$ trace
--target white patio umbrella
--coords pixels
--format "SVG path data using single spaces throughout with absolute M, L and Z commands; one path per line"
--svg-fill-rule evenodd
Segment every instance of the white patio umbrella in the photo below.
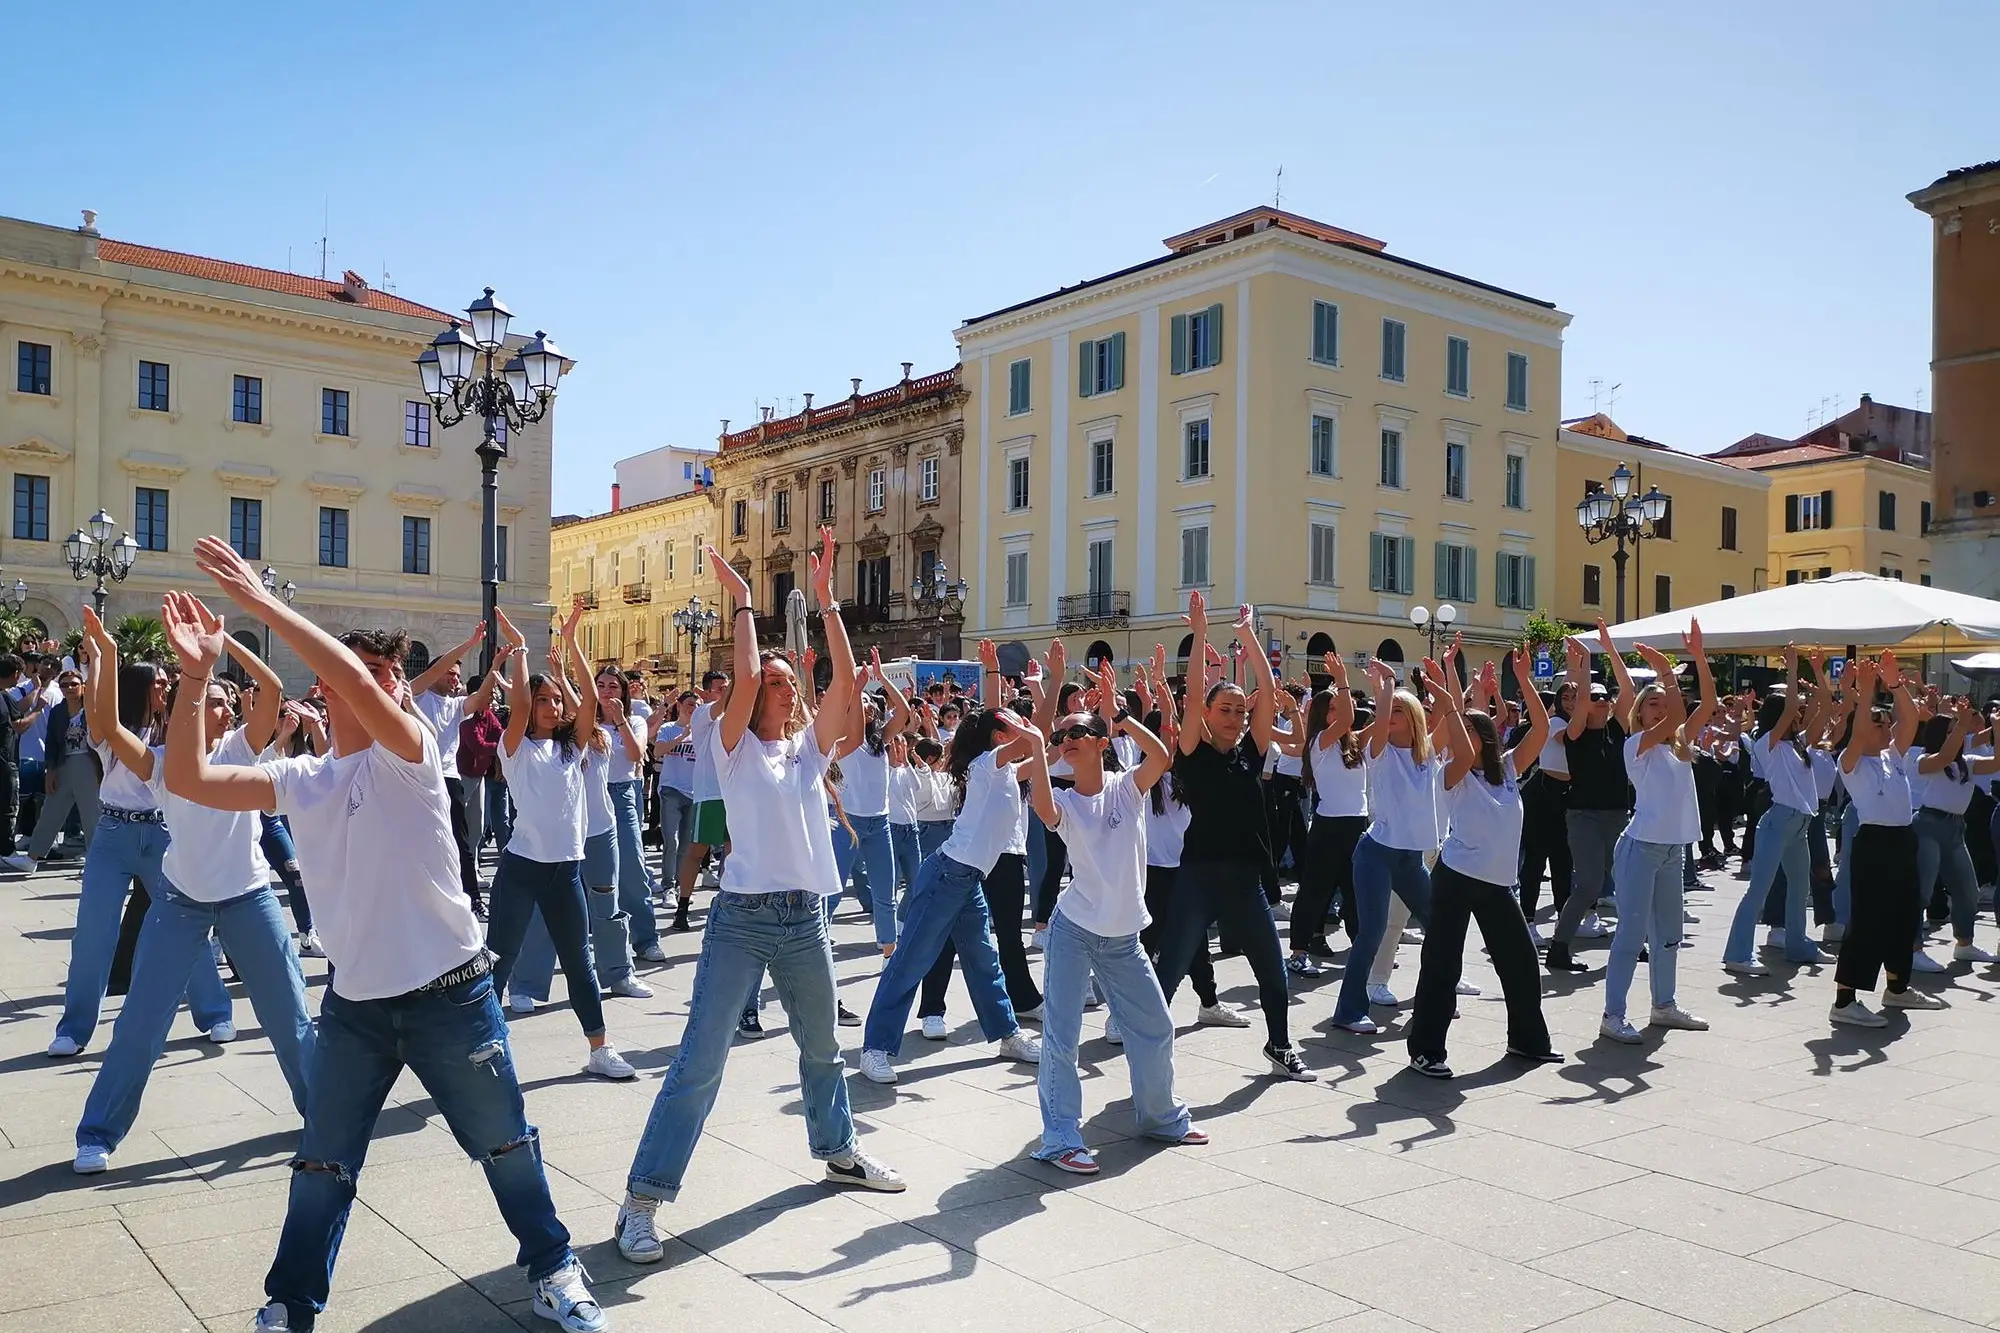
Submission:
M 1665 650 L 1678 649 L 1691 619 L 1700 621 L 1706 645 L 1710 651 L 1781 651 L 1786 643 L 1832 649 L 1893 647 L 1911 640 L 1914 651 L 1943 653 L 1979 645 L 2000 644 L 2000 602 L 1859 572 L 1845 572 L 1822 579 L 1770 588 L 1761 592 L 1664 613 L 1611 627 L 1613 642 L 1624 652 L 1643 641 Z M 1599 643 L 1595 633 L 1574 636 L 1593 652 Z

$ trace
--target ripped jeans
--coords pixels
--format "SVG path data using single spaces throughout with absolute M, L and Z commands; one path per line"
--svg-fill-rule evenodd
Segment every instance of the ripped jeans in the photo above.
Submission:
M 570 1235 L 558 1219 L 541 1161 L 537 1131 L 529 1125 L 491 975 L 484 975 L 442 989 L 368 1001 L 348 1000 L 331 989 L 324 995 L 309 1078 L 306 1123 L 291 1177 L 286 1219 L 265 1287 L 267 1298 L 285 1303 L 293 1331 L 311 1330 L 314 1318 L 326 1305 L 335 1262 L 375 1122 L 392 1087 L 406 1065 L 427 1091 L 462 1149 L 482 1167 L 503 1219 L 519 1244 L 517 1259 L 532 1282 L 556 1271 L 571 1259 Z

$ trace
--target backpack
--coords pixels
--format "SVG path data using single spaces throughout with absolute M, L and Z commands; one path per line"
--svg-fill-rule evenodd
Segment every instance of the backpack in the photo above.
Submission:
M 504 726 L 495 710 L 490 708 L 469 715 L 460 723 L 459 746 L 457 758 L 459 773 L 464 778 L 484 779 L 494 772 L 500 743 L 504 732 Z

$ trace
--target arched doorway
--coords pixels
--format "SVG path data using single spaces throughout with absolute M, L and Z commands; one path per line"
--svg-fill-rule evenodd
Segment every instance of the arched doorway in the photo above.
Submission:
M 1111 646 L 1102 639 L 1092 642 L 1085 656 L 1085 662 L 1094 671 L 1100 668 L 1105 662 L 1114 660 L 1115 655 Z
M 1326 688 L 1332 678 L 1325 673 L 1324 662 L 1326 655 L 1338 652 L 1332 636 L 1324 632 L 1316 632 L 1307 641 L 1305 653 L 1307 673 L 1311 686 L 1315 691 Z
M 1179 675 L 1184 678 L 1188 676 L 1190 656 L 1194 650 L 1194 639 L 1191 633 L 1182 636 L 1176 650 L 1176 668 Z
M 1404 650 L 1395 638 L 1386 638 L 1378 644 L 1374 656 L 1386 664 L 1399 665 L 1405 661 Z
M 268 660 L 260 635 L 255 631 L 244 629 L 229 632 L 231 638 L 245 647 L 262 659 Z M 248 673 L 233 655 L 228 657 L 223 674 L 240 685 L 248 680 Z
M 413 679 L 428 668 L 432 660 L 432 654 L 426 643 L 420 640 L 411 640 L 407 651 L 404 665 L 406 676 Z
M 1511 651 L 1506 654 L 1499 668 L 1501 696 L 1503 700 L 1520 701 L 1520 690 L 1514 674 L 1517 651 Z

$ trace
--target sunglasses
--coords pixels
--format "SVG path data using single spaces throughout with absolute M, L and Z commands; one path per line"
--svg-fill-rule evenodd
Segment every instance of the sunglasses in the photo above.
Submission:
M 1086 725 L 1080 724 L 1058 730 L 1053 738 L 1056 743 L 1095 738 L 1100 739 L 1109 739 L 1105 733 Z

